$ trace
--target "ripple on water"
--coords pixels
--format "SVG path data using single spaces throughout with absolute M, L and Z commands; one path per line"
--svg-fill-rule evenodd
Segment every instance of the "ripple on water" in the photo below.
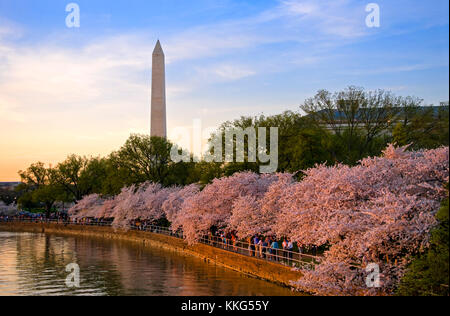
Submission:
M 293 295 L 289 289 L 270 283 L 245 276 L 236 272 L 205 263 L 199 259 L 178 255 L 173 252 L 157 249 L 146 248 L 131 243 L 79 237 L 63 237 L 41 234 L 0 232 L 0 295 L 25 295 L 46 296 L 75 295 L 84 296 L 129 295 L 177 295 L 181 296 L 192 295 L 218 295 L 222 296 L 241 295 Z M 65 270 L 68 263 L 77 263 L 80 268 L 80 288 L 70 288 L 66 287 L 66 278 L 69 273 Z

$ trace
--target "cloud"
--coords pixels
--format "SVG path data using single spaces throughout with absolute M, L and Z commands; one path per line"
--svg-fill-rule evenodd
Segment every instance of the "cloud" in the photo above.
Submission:
M 363 5 L 344 0 L 307 1 L 292 0 L 288 1 L 279 1 L 278 5 L 254 15 L 236 19 L 231 19 L 205 25 L 200 25 L 172 34 L 163 41 L 168 57 L 166 62 L 171 63 L 193 59 L 207 58 L 217 56 L 221 56 L 264 45 L 292 42 L 296 43 L 315 42 L 326 40 L 328 46 L 335 45 L 342 45 L 344 41 L 356 39 L 369 35 L 365 22 L 366 13 Z
M 278 42 L 281 39 L 275 39 L 247 30 L 241 29 L 234 23 L 227 23 L 210 26 L 206 26 L 196 27 L 171 36 L 164 41 L 164 47 L 167 57 L 167 63 L 171 63 L 226 55 L 232 53 L 234 54 L 240 50 L 268 43 Z
M 293 1 L 282 1 L 282 6 L 285 11 L 289 14 L 294 16 L 301 15 L 308 15 L 312 14 L 317 13 L 320 9 L 317 3 Z
M 20 26 L 5 18 L 0 16 L 0 40 L 4 39 L 5 38 L 15 39 L 20 38 L 23 34 L 23 30 Z
M 436 68 L 444 67 L 448 67 L 448 63 L 428 63 L 424 64 L 417 64 L 403 65 L 399 65 L 388 67 L 379 67 L 367 69 L 363 69 L 343 72 L 342 74 L 349 75 L 357 76 L 368 75 L 377 75 L 389 73 L 394 73 L 409 72 L 425 70 Z
M 256 74 L 255 73 L 255 72 L 244 67 L 235 66 L 233 65 L 222 65 L 218 67 L 214 71 L 219 77 L 224 78 L 230 80 L 236 80 Z
M 18 122 L 22 123 L 26 121 L 25 120 L 22 115 L 11 106 L 8 104 L 12 103 L 6 99 L 5 98 L 0 96 L 0 122 L 3 120 L 8 120 L 14 122 Z
M 199 81 L 208 80 L 209 83 L 221 82 L 234 81 L 257 74 L 252 70 L 245 65 L 221 63 L 222 64 L 216 64 L 206 67 L 197 68 L 197 77 Z
M 8 23 L 0 27 L 0 91 L 3 113 L 9 113 L 5 119 L 17 120 L 20 116 L 23 121 L 43 110 L 56 107 L 57 111 L 64 111 L 75 107 L 105 109 L 120 105 L 146 101 L 150 76 L 150 65 L 154 39 L 145 31 L 121 34 L 102 38 L 96 38 L 77 46 L 62 46 L 56 41 L 43 41 L 39 44 L 24 46 L 11 44 L 3 39 L 17 33 Z M 260 58 L 249 59 L 239 55 L 263 46 L 284 43 L 300 43 L 326 38 L 327 48 L 342 44 L 342 40 L 363 36 L 360 26 L 363 21 L 363 10 L 358 16 L 350 1 L 290 1 L 281 1 L 275 6 L 252 16 L 196 26 L 167 35 L 163 40 L 168 65 L 202 59 L 205 64 L 190 67 L 191 76 L 186 75 L 176 82 L 174 86 L 168 87 L 168 93 L 176 95 L 188 92 L 199 86 L 217 82 L 238 80 L 262 72 L 284 71 L 287 63 L 297 67 L 317 63 L 321 58 L 313 44 L 298 58 L 288 53 L 283 56 L 292 58 L 276 61 L 263 50 L 259 50 Z M 210 66 L 205 66 L 207 59 L 221 58 L 225 56 L 229 62 L 208 62 Z M 270 60 L 267 66 L 261 60 Z M 198 78 L 191 78 L 194 71 Z
M 76 112 L 82 110 L 90 112 L 95 109 L 112 109 L 118 105 L 125 106 L 131 102 L 145 99 L 149 80 L 141 79 L 150 73 L 150 61 L 148 50 L 146 54 L 127 41 L 128 37 L 112 37 L 100 42 L 79 47 L 67 48 L 43 43 L 33 46 L 18 46 L 3 43 L 4 49 L 0 51 L 0 60 L 4 61 L 1 66 L 2 70 L 0 77 L 0 103 L 3 109 L 14 110 L 16 114 L 2 117 L 2 119 L 13 119 L 19 115 L 25 120 L 35 119 L 48 111 L 57 112 Z M 141 92 L 144 97 L 137 97 Z
M 280 1 L 279 5 L 263 12 L 257 17 L 251 20 L 260 23 L 265 23 L 277 21 L 284 27 L 284 31 L 293 34 L 301 35 L 303 37 L 296 39 L 300 42 L 324 40 L 335 42 L 343 40 L 356 39 L 369 35 L 365 23 L 365 12 L 364 7 L 361 3 L 345 0 L 324 0 L 320 1 L 304 0 L 288 0 L 284 1 Z
M 443 23 L 448 25 L 448 15 L 437 13 L 441 8 L 428 9 L 428 4 L 412 5 L 406 0 L 380 2 L 382 9 L 382 30 L 368 30 L 365 25 L 365 2 L 354 0 L 279 0 L 270 7 L 251 14 L 239 14 L 239 18 L 218 19 L 214 22 L 197 21 L 182 29 L 169 25 L 160 35 L 167 61 L 167 92 L 170 105 L 169 127 L 183 124 L 206 104 L 208 109 L 207 119 L 216 122 L 259 111 L 277 111 L 287 104 L 294 104 L 302 93 L 307 94 L 332 82 L 331 78 L 341 75 L 340 70 L 363 79 L 369 75 L 415 71 L 439 66 L 435 48 L 427 57 L 418 51 L 401 52 L 401 56 L 381 50 L 383 42 L 372 42 L 375 52 L 365 51 L 365 56 L 359 55 L 363 45 L 375 40 L 392 37 Z M 95 36 L 85 33 L 80 37 L 67 32 L 39 38 L 39 30 L 33 30 L 33 36 L 27 36 L 27 29 L 3 18 L 0 24 L 0 125 L 3 133 L 12 130 L 23 140 L 31 139 L 32 151 L 40 151 L 40 143 L 48 146 L 41 151 L 77 152 L 76 148 L 108 151 L 120 145 L 130 131 L 148 132 L 151 67 L 151 55 L 156 38 L 155 31 L 150 29 L 121 30 L 115 34 L 109 28 L 107 36 Z M 361 58 L 368 60 L 372 53 L 372 69 L 361 69 Z M 252 83 L 232 86 L 227 83 L 250 78 Z M 259 91 L 266 81 L 274 89 Z M 409 83 L 405 81 L 388 84 L 409 87 Z M 74 147 L 67 139 L 73 140 L 80 147 Z M 302 88 L 293 87 L 296 79 Z M 413 55 L 406 60 L 404 54 Z

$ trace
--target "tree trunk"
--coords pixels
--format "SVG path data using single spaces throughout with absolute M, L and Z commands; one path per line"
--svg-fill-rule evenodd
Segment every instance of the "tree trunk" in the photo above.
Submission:
M 51 214 L 51 210 L 53 205 L 53 203 L 46 203 L 46 218 L 49 219 Z

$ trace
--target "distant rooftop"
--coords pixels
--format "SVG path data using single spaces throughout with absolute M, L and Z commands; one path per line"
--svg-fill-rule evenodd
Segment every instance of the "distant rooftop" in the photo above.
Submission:
M 20 182 L 0 182 L 0 187 L 7 187 L 16 186 L 20 184 Z
M 434 116 L 438 116 L 440 111 L 444 110 L 448 111 L 449 107 L 448 102 L 443 102 L 439 103 L 442 105 L 438 106 L 424 106 L 418 107 L 418 111 L 424 114 L 428 112 L 428 111 L 432 111 L 432 112 Z M 335 111 L 334 109 L 334 119 L 336 120 L 340 120 L 345 119 L 346 116 L 344 112 L 336 109 Z M 359 119 L 362 115 L 362 110 L 358 110 L 358 111 L 355 116 L 356 119 Z M 323 110 L 319 112 L 324 112 L 328 110 Z M 401 107 L 400 112 L 404 109 L 402 108 Z

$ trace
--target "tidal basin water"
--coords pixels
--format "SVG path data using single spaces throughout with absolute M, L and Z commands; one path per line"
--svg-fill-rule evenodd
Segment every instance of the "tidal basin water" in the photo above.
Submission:
M 244 275 L 203 261 L 197 258 L 181 255 L 171 251 L 146 247 L 123 241 L 111 241 L 87 237 L 64 237 L 55 235 L 5 232 L 0 231 L 0 295 L 35 295 L 39 296 L 56 295 L 94 295 L 101 296 L 128 295 L 161 296 L 172 295 L 177 296 L 204 295 L 231 296 L 262 295 L 269 296 L 294 295 L 289 289 Z M 80 288 L 68 288 L 65 281 L 70 272 L 66 272 L 66 264 L 75 263 L 80 266 Z

